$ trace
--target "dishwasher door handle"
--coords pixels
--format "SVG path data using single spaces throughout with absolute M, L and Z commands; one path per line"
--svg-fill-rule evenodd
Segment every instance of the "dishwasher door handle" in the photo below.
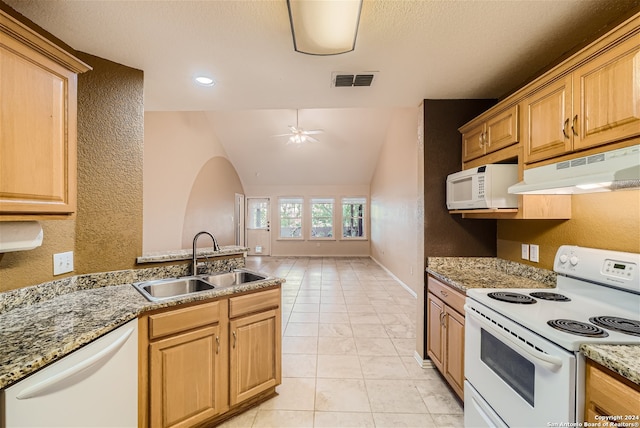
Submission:
M 93 366 L 97 365 L 111 358 L 124 344 L 131 335 L 135 328 L 129 328 L 115 341 L 99 352 L 76 365 L 58 374 L 52 376 L 35 385 L 26 388 L 17 394 L 16 398 L 21 400 L 35 397 L 53 392 L 59 387 L 63 388 L 69 386 L 65 381 L 85 370 L 89 369 Z

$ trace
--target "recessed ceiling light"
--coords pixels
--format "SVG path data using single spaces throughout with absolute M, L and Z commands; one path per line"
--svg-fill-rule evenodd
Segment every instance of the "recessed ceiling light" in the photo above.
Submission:
M 204 76 L 198 76 L 193 79 L 197 82 L 196 83 L 202 86 L 214 86 L 215 84 L 214 80 L 211 78 Z

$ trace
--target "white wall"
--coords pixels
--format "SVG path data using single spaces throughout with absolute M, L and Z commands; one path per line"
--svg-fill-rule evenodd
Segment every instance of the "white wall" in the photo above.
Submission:
M 232 244 L 229 237 L 233 235 L 233 200 L 235 192 L 243 193 L 241 183 L 234 168 L 228 161 L 225 150 L 218 140 L 205 114 L 201 112 L 145 112 L 144 120 L 143 253 L 184 248 L 190 248 L 190 240 L 194 231 L 209 230 L 217 236 L 221 244 Z
M 278 240 L 278 197 L 303 197 L 306 205 L 311 198 L 318 197 L 335 197 L 334 220 L 336 231 L 340 230 L 339 202 L 342 197 L 366 197 L 369 201 L 369 184 L 362 185 L 334 186 L 314 186 L 292 185 L 281 186 L 275 185 L 254 186 L 246 185 L 245 190 L 247 198 L 254 197 L 269 197 L 271 201 L 271 255 L 276 256 L 370 256 L 369 248 L 370 244 L 369 235 L 369 228 L 367 224 L 367 240 L 314 240 L 309 239 L 310 224 L 309 209 L 305 209 L 306 215 L 303 224 L 303 240 Z
M 417 294 L 424 283 L 424 273 L 422 269 L 424 256 L 424 247 L 421 238 L 423 231 L 423 214 L 420 208 L 421 192 L 419 181 L 423 179 L 419 172 L 419 161 L 418 128 L 419 108 L 397 109 L 388 131 L 371 183 L 371 256 Z

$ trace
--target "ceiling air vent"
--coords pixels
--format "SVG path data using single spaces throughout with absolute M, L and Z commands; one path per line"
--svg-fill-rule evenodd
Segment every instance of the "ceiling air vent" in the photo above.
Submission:
M 362 72 L 358 73 L 338 72 L 333 72 L 332 74 L 331 87 L 354 87 L 371 86 L 375 76 L 376 76 L 377 72 Z

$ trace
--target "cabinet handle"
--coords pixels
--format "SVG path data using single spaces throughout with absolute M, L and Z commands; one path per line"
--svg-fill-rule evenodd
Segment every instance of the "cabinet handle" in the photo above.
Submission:
M 445 313 L 443 312 L 441 312 L 439 318 L 440 316 L 440 324 L 443 328 L 447 328 L 446 327 L 444 320 Z
M 564 136 L 565 139 L 568 139 L 569 137 L 567 133 L 566 134 L 566 129 L 569 123 L 569 118 L 567 118 L 564 123 L 563 127 L 562 128 L 562 132 Z
M 220 340 L 219 336 L 216 336 L 216 343 L 217 345 L 216 350 L 216 354 L 219 354 L 220 348 Z
M 482 139 L 483 134 L 482 132 L 479 136 L 478 141 L 479 139 L 479 147 L 482 148 L 483 146 L 483 137 Z
M 237 338 L 235 330 L 233 333 L 232 331 L 233 341 L 233 347 L 235 350 Z
M 485 147 L 488 143 L 487 132 L 484 132 L 483 135 L 483 144 Z
M 578 134 L 575 129 L 577 124 L 578 115 L 575 115 L 573 119 L 571 129 L 572 131 L 574 136 L 578 136 Z
M 448 297 L 448 293 L 446 291 L 442 290 L 440 290 L 440 294 L 445 297 Z

